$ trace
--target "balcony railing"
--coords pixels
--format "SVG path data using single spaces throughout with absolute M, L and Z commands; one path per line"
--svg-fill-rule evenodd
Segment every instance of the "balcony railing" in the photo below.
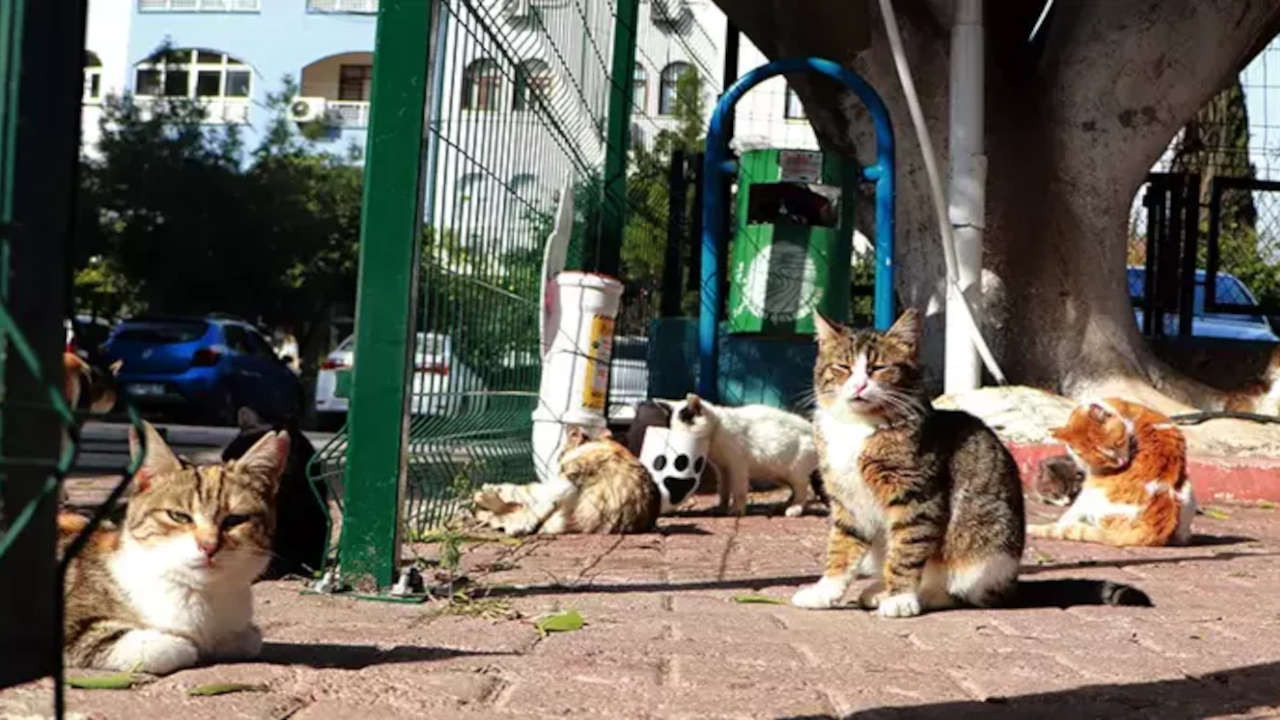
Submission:
M 200 103 L 205 111 L 204 124 L 248 124 L 251 101 L 247 98 L 201 98 Z M 149 117 L 152 110 L 157 105 L 165 102 L 167 98 L 146 96 L 135 96 L 135 101 L 145 117 Z
M 379 5 L 379 0 L 307 0 L 307 11 L 314 12 L 351 13 L 377 13 Z
M 142 12 L 260 12 L 261 0 L 138 0 L 138 9 Z
M 370 102 L 365 101 L 349 101 L 327 100 L 325 104 L 325 123 L 331 126 L 348 127 L 368 127 Z

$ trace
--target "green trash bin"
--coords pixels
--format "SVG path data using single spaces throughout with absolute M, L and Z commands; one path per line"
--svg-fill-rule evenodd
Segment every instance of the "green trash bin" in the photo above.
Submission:
M 729 334 L 751 333 L 777 337 L 813 335 L 815 309 L 838 322 L 848 322 L 850 311 L 850 270 L 853 227 L 854 190 L 857 183 L 858 165 L 832 152 L 776 149 L 746 150 L 740 158 L 737 193 L 730 254 L 730 282 L 727 310 Z

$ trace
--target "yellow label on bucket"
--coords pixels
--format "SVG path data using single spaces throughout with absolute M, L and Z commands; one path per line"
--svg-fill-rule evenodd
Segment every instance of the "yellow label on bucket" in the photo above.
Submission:
M 582 404 L 585 408 L 604 411 L 608 385 L 609 362 L 611 357 L 614 322 L 612 318 L 601 315 L 594 315 L 591 324 L 590 339 L 586 354 L 585 373 Z

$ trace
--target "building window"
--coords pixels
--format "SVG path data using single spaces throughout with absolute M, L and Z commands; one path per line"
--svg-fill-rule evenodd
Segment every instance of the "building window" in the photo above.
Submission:
M 82 97 L 82 102 L 97 102 L 101 96 L 102 65 L 98 56 L 91 51 L 85 51 L 83 74 L 84 74 Z
M 343 64 L 339 69 L 339 77 L 338 100 L 343 101 L 368 101 L 370 97 L 370 92 L 372 76 L 372 65 L 347 65 Z
M 532 59 L 523 62 L 517 69 L 516 75 L 515 92 L 513 96 L 513 109 L 519 111 L 533 109 L 537 106 L 536 98 L 541 98 L 544 103 L 549 100 L 552 87 L 553 76 L 549 67 L 542 60 Z
M 139 96 L 155 96 L 218 99 L 248 98 L 251 93 L 251 72 L 242 61 L 217 51 L 193 49 L 178 49 L 149 58 L 136 66 L 134 93 Z
M 633 109 L 644 115 L 647 111 L 647 90 L 648 76 L 647 72 L 641 64 L 636 62 L 633 75 Z
M 485 111 L 493 111 L 498 109 L 502 83 L 500 66 L 493 59 L 482 58 L 471 63 L 464 71 L 462 91 L 462 105 L 464 110 Z
M 784 111 L 784 118 L 789 119 L 806 119 L 807 117 L 798 95 L 793 88 L 788 85 L 786 89 Z
M 673 115 L 677 94 L 677 86 L 680 79 L 685 73 L 691 71 L 691 66 L 683 62 L 673 62 L 663 69 L 660 80 L 659 115 Z
M 307 11 L 314 12 L 353 13 L 377 13 L 379 4 L 379 0 L 307 0 Z
M 261 0 L 138 0 L 138 11 L 143 12 L 256 12 L 260 10 Z

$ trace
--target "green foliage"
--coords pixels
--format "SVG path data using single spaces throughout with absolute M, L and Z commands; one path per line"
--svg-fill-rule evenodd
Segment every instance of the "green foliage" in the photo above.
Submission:
M 620 320 L 619 334 L 642 334 L 647 331 L 647 324 L 660 299 L 662 277 L 668 240 L 668 223 L 670 207 L 670 186 L 668 178 L 673 154 L 678 151 L 689 161 L 704 148 L 705 103 L 701 76 L 691 69 L 678 78 L 672 114 L 677 123 L 675 128 L 661 130 L 654 139 L 652 150 L 639 145 L 632 148 L 627 185 L 627 213 L 621 249 L 621 272 L 627 287 L 624 304 L 647 312 L 624 315 Z M 681 244 L 684 266 L 688 267 L 687 253 L 692 252 L 686 236 L 672 239 Z M 685 187 L 686 195 L 681 207 L 691 207 L 694 190 L 691 180 Z
M 184 98 L 168 98 L 144 105 L 130 97 L 106 98 L 97 157 L 82 159 L 79 215 L 74 252 L 76 290 L 79 303 L 103 315 L 125 316 L 144 310 L 171 313 L 227 312 L 272 324 L 293 326 L 302 345 L 332 303 L 354 298 L 363 171 L 335 155 L 313 152 L 308 142 L 293 129 L 287 115 L 287 101 L 298 89 L 288 77 L 266 103 L 272 116 L 259 144 L 247 156 L 238 126 L 205 126 L 201 104 Z
M 1170 172 L 1199 174 L 1201 179 L 1200 198 L 1202 208 L 1209 205 L 1211 182 L 1215 176 L 1251 178 L 1256 177 L 1256 170 L 1249 158 L 1249 121 L 1243 86 L 1237 80 L 1204 105 L 1184 128 L 1170 165 Z M 1228 191 L 1222 195 L 1219 234 L 1219 248 L 1221 268 L 1238 276 L 1264 304 L 1280 304 L 1280 268 L 1276 263 L 1275 251 L 1280 250 L 1280 237 L 1274 234 L 1280 227 L 1259 226 L 1259 215 L 1253 193 L 1248 191 Z M 1130 263 L 1141 262 L 1145 260 L 1145 237 L 1131 244 Z M 1207 243 L 1200 243 L 1197 261 L 1199 269 L 1207 266 Z M 1208 238 L 1208 212 L 1203 212 L 1200 223 L 1200 238 Z

